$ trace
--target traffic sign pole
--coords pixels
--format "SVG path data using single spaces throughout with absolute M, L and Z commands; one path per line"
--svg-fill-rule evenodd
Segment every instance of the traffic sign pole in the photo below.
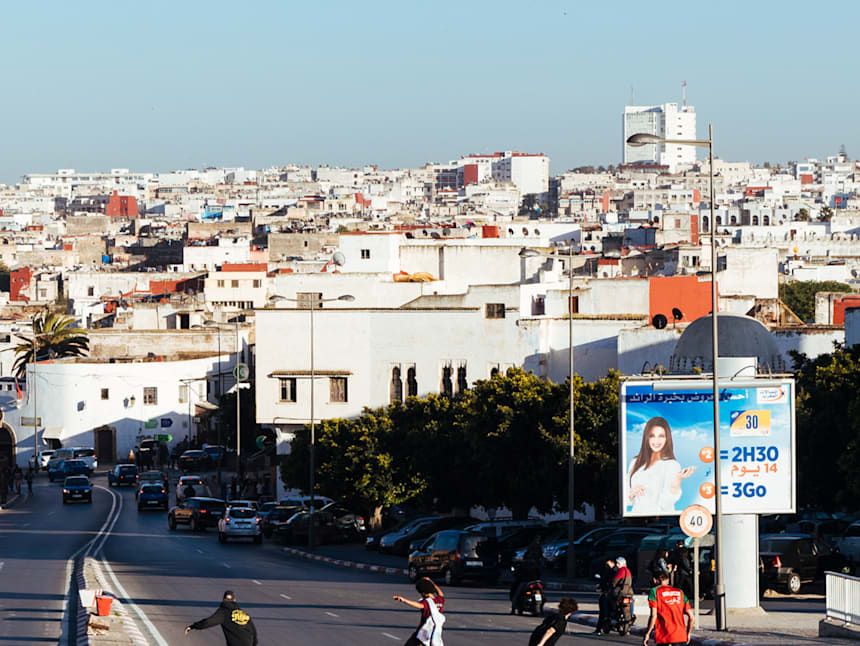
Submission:
M 693 539 L 694 561 L 694 606 L 695 628 L 698 631 L 700 627 L 699 623 L 700 615 L 700 588 L 699 577 L 700 573 L 699 550 L 699 545 L 700 539 L 697 537 Z

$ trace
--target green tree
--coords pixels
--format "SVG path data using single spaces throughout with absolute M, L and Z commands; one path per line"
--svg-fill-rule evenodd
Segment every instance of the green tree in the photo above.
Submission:
M 825 206 L 820 209 L 818 217 L 819 221 L 830 221 L 833 215 L 833 211 L 831 207 Z
M 236 449 L 236 396 L 234 392 L 222 394 L 219 398 L 219 407 L 216 420 L 216 434 L 213 439 L 211 430 L 205 441 L 212 442 L 219 442 L 230 449 Z M 250 388 L 244 388 L 240 390 L 241 396 L 240 406 L 242 443 L 242 456 L 247 456 L 258 450 L 255 441 L 261 427 L 256 422 L 255 401 L 254 391 Z M 191 402 L 192 408 L 195 403 Z
M 75 326 L 75 318 L 58 313 L 42 310 L 33 317 L 33 334 L 29 336 L 19 335 L 20 342 L 15 348 L 16 359 L 13 368 L 15 375 L 19 378 L 25 378 L 27 364 L 33 360 L 34 350 L 37 360 L 68 357 L 85 356 L 89 350 L 89 340 L 84 330 Z
M 810 323 L 814 321 L 815 313 L 815 295 L 820 292 L 849 292 L 853 289 L 847 284 L 835 281 L 790 281 L 780 284 L 779 291 L 780 299 L 803 321 Z
M 826 510 L 855 509 L 860 492 L 860 471 L 856 468 L 860 460 L 860 350 L 837 347 L 833 353 L 819 356 L 813 360 L 801 355 L 796 357 L 797 401 L 797 441 L 798 499 L 800 506 Z
M 794 218 L 795 221 L 809 221 L 810 217 L 808 209 L 804 208 L 799 209 L 797 213 Z

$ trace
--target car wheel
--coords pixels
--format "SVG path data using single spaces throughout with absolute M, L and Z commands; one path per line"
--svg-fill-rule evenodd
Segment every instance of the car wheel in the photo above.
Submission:
M 418 569 L 414 565 L 410 565 L 408 569 L 407 575 L 409 579 L 413 583 L 417 581 L 419 577 L 419 573 Z
M 174 516 L 169 514 L 168 519 L 168 525 L 170 530 L 175 530 L 176 528 L 176 520 Z
M 223 532 L 219 532 L 218 537 L 219 543 L 223 543 L 222 544 L 227 542 L 227 538 L 226 536 Z
M 458 584 L 459 580 L 452 572 L 450 568 L 445 570 L 443 575 L 445 584 L 450 586 L 454 586 Z
M 789 576 L 786 582 L 786 589 L 789 594 L 798 594 L 801 588 L 801 580 L 798 574 L 792 572 Z
M 258 545 L 262 544 L 262 535 L 256 535 L 254 538 L 254 544 Z

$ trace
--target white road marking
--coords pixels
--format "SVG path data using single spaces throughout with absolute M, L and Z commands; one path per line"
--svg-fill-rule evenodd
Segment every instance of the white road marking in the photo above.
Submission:
M 4 566 L 5 562 L 1 561 L 0 562 L 0 570 L 1 572 Z
M 285 594 L 280 594 L 281 597 L 288 600 L 291 600 L 291 597 Z
M 227 563 L 225 562 L 221 564 L 228 569 L 231 569 L 231 566 Z
M 391 634 L 386 632 L 385 632 L 380 633 L 384 636 L 389 638 L 393 640 L 399 640 L 401 639 Z
M 204 551 L 199 549 L 196 549 L 196 551 L 200 554 L 204 554 Z
M 257 580 L 252 580 L 252 582 L 258 585 L 261 585 L 261 582 Z
M 325 614 L 330 616 L 333 617 L 337 618 L 340 616 L 336 614 L 328 611 L 326 611 Z

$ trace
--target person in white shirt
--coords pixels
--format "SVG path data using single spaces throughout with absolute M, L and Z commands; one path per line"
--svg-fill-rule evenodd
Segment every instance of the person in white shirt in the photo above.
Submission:
M 639 453 L 632 461 L 628 471 L 629 484 L 627 503 L 632 506 L 632 513 L 647 515 L 657 515 L 670 514 L 676 512 L 675 505 L 681 496 L 681 482 L 695 472 L 695 467 L 682 468 L 675 458 L 671 430 L 667 421 L 661 417 L 654 417 L 647 422 L 644 429 L 642 443 Z

